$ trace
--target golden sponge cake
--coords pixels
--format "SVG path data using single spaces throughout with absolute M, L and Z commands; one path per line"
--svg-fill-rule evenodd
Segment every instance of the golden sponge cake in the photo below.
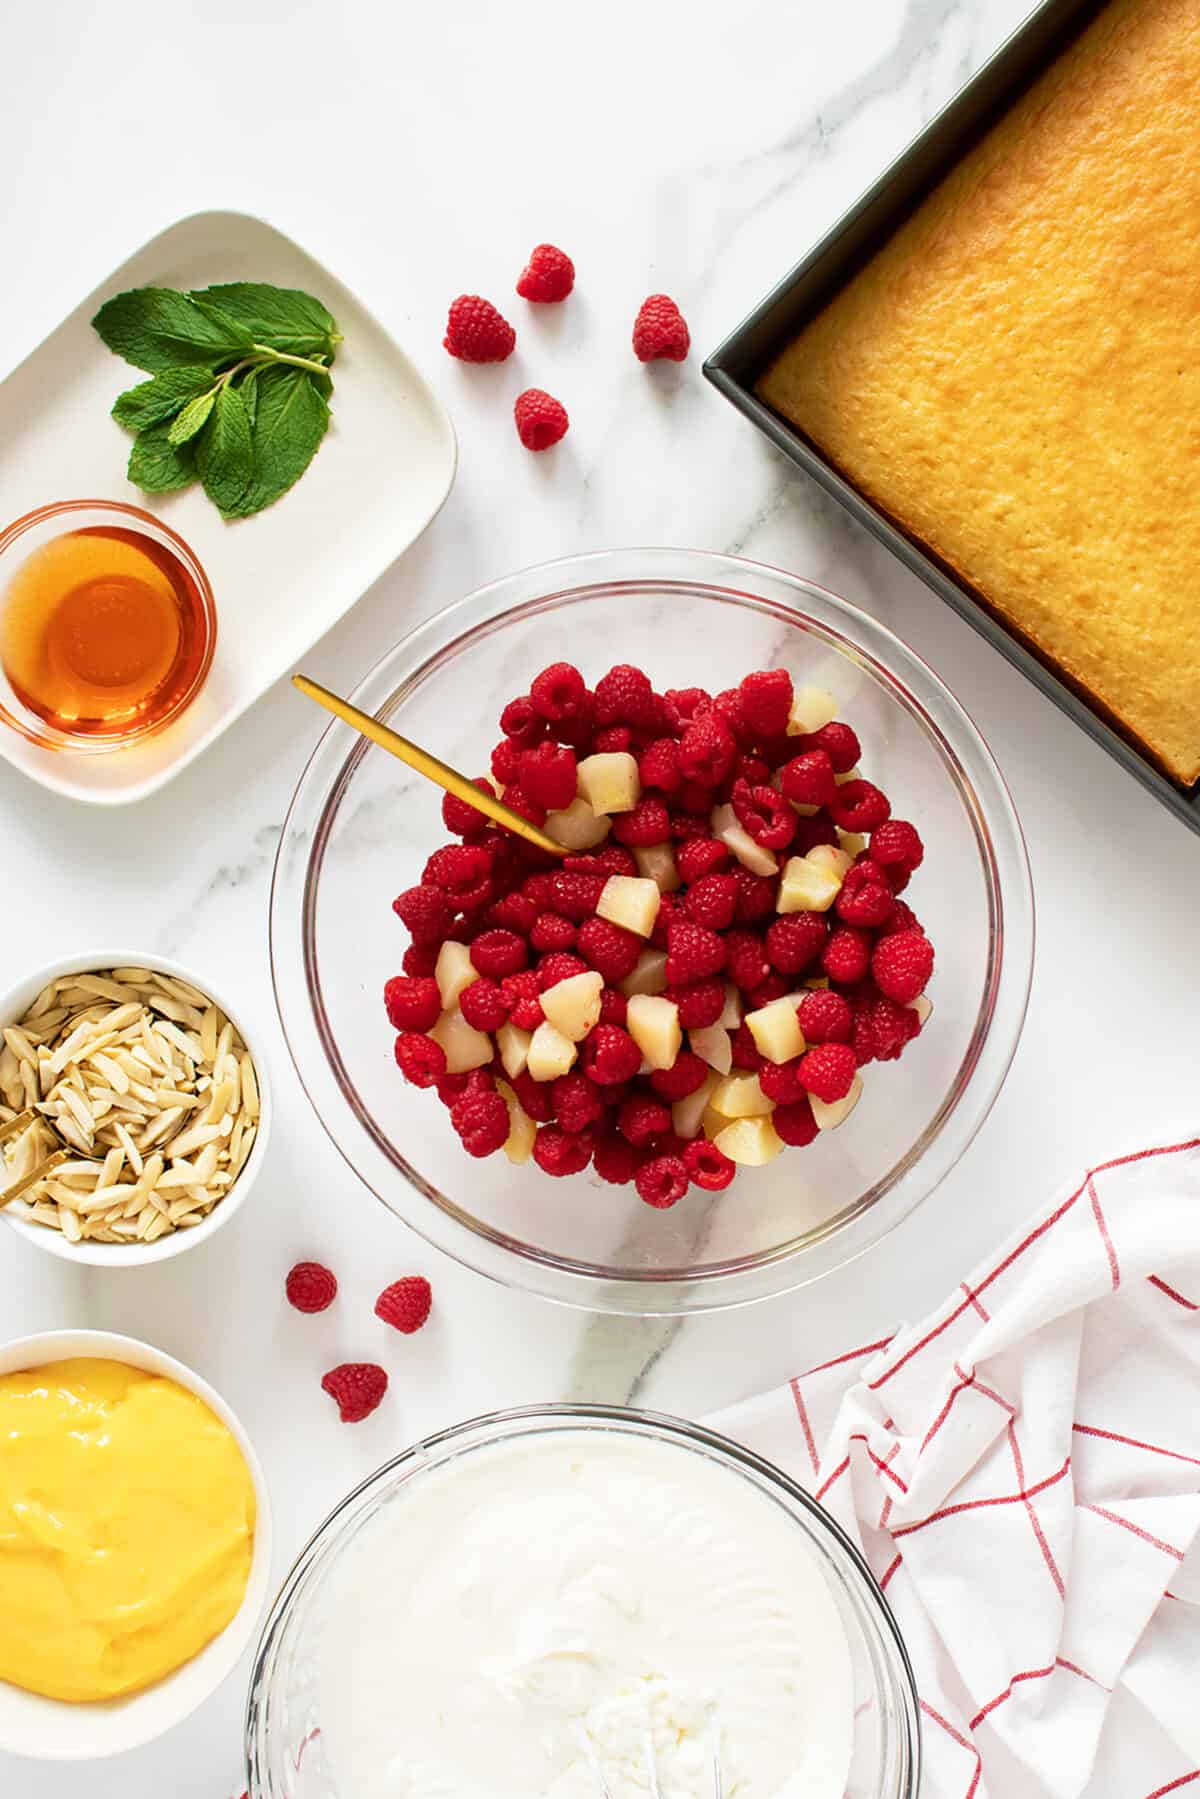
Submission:
M 778 359 L 758 384 L 761 397 L 802 431 L 865 495 L 960 579 L 1182 784 L 1200 777 L 1200 0 L 1114 0 Z

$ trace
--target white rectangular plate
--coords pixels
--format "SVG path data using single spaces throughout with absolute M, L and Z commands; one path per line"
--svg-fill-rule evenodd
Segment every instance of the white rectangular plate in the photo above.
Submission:
M 169 781 L 290 667 L 421 533 L 449 494 L 457 460 L 450 420 L 420 373 L 365 307 L 312 256 L 264 221 L 236 212 L 206 212 L 184 219 L 153 238 L 112 274 L 0 386 L 0 527 L 47 502 L 66 499 L 121 499 L 160 516 L 188 541 L 211 581 L 219 617 L 215 658 L 201 695 L 178 721 L 145 744 L 100 755 L 39 750 L 0 721 L 0 755 L 44 786 L 85 802 L 111 805 L 141 799 Z M 225 523 L 198 485 L 173 495 L 145 496 L 124 475 L 131 439 L 109 416 L 117 394 L 147 377 L 108 351 L 89 323 L 102 301 L 126 289 L 153 284 L 188 289 L 235 280 L 257 280 L 304 289 L 325 302 L 344 337 L 335 365 L 331 425 L 318 455 L 295 487 L 273 506 L 246 520 Z

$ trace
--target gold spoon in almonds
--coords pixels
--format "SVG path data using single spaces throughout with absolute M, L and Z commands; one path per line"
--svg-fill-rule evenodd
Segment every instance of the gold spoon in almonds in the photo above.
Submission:
M 31 1106 L 0 1127 L 0 1145 L 38 1123 L 61 1145 L 36 1164 L 32 1170 L 19 1178 L 10 1186 L 0 1190 L 0 1208 L 17 1199 L 66 1161 L 90 1161 L 102 1166 L 104 1158 L 81 1149 L 61 1135 L 52 1119 Z

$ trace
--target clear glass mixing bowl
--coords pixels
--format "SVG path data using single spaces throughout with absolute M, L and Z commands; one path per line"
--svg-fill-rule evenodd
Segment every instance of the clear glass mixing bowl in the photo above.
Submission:
M 989 750 L 963 709 L 925 663 L 876 620 L 809 582 L 742 560 L 695 552 L 648 550 L 600 553 L 523 571 L 452 605 L 395 646 L 352 695 L 355 703 L 471 775 L 486 769 L 501 707 L 548 662 L 567 657 L 593 682 L 616 660 L 641 665 L 657 686 L 724 688 L 755 667 L 777 666 L 832 690 L 863 742 L 862 768 L 921 829 L 927 854 L 908 895 L 937 948 L 932 1019 L 899 1063 L 870 1065 L 861 1102 L 844 1127 L 739 1177 L 725 1195 L 693 1191 L 665 1213 L 589 1174 L 552 1180 L 534 1167 L 468 1159 L 435 1097 L 406 1085 L 395 1067 L 381 989 L 399 967 L 407 936 L 389 908 L 445 836 L 438 790 L 339 722 L 329 728 L 303 773 L 281 836 L 272 889 L 271 945 L 278 1010 L 299 1075 L 326 1130 L 357 1174 L 390 1209 L 438 1247 L 492 1278 L 569 1304 L 641 1315 L 684 1313 L 756 1300 L 797 1287 L 858 1255 L 901 1221 L 955 1165 L 986 1117 L 1006 1074 L 1022 1028 L 1032 968 L 1035 923 L 1027 857 L 1013 803 Z
M 648 1437 L 680 1446 L 765 1495 L 804 1534 L 842 1620 L 850 1650 L 855 1690 L 853 1756 L 845 1799 L 916 1799 L 920 1776 L 919 1702 L 905 1648 L 889 1607 L 862 1557 L 827 1513 L 781 1471 L 736 1444 L 701 1427 L 660 1415 L 600 1406 L 548 1406 L 495 1414 L 433 1436 L 390 1462 L 348 1496 L 315 1535 L 288 1576 L 265 1627 L 252 1674 L 246 1724 L 248 1799 L 354 1799 L 333 1777 L 323 1738 L 319 1668 L 323 1630 L 337 1602 L 341 1575 L 360 1554 L 370 1554 L 374 1534 L 389 1527 L 389 1507 L 402 1498 L 409 1483 L 441 1480 L 456 1467 L 495 1448 L 566 1432 Z M 400 1614 L 397 1631 L 419 1627 Z

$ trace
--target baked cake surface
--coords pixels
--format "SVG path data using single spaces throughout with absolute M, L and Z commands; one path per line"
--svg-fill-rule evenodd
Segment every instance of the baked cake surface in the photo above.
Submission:
M 757 386 L 761 397 L 798 427 L 878 506 L 950 568 L 1184 784 L 1200 778 L 1200 0 L 1111 0 L 1107 8 L 775 362 Z

